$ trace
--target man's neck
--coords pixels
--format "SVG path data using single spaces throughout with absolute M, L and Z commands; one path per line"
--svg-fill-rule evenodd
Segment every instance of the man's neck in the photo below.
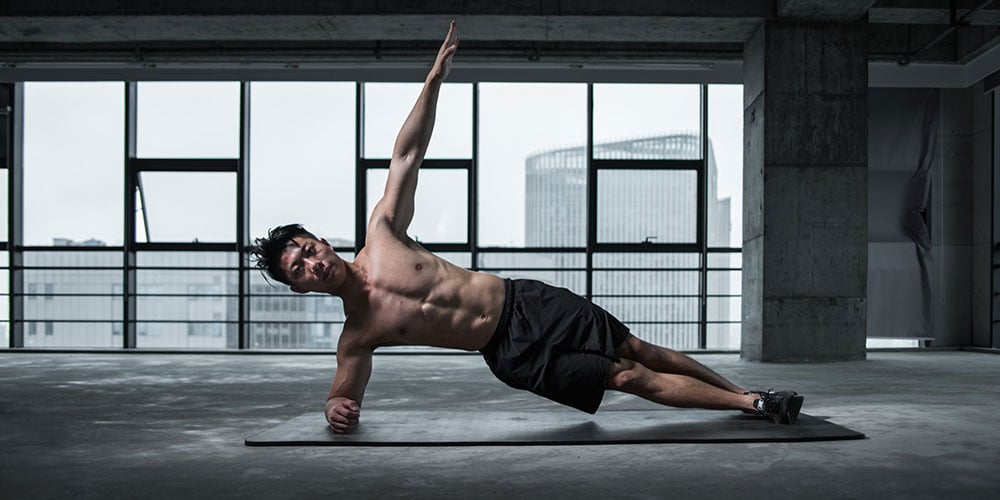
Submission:
M 333 295 L 338 296 L 343 300 L 345 313 L 349 315 L 354 311 L 364 307 L 368 300 L 368 287 L 366 279 L 367 273 L 365 269 L 356 263 L 349 262 L 345 262 L 345 278 L 340 287 L 330 292 Z

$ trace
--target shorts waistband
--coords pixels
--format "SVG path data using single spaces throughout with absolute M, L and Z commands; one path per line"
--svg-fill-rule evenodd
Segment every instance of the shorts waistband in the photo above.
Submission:
M 497 327 L 490 339 L 480 352 L 488 352 L 494 350 L 501 340 L 507 335 L 513 310 L 514 288 L 511 278 L 504 278 L 505 296 L 503 307 Z

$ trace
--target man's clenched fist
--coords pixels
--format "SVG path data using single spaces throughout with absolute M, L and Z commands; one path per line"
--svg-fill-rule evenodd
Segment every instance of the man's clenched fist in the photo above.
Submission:
M 325 416 L 332 429 L 337 433 L 349 433 L 353 431 L 359 421 L 360 413 L 360 407 L 354 400 L 338 397 L 328 399 L 325 409 Z

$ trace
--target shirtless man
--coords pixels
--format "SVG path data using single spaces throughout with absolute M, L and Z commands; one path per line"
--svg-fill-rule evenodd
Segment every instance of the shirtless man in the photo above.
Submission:
M 494 375 L 513 387 L 527 390 L 583 411 L 596 413 L 605 389 L 624 391 L 669 406 L 740 410 L 785 423 L 794 423 L 803 399 L 793 392 L 747 391 L 681 353 L 644 342 L 629 333 L 627 328 L 603 309 L 566 290 L 530 280 L 510 280 L 457 267 L 422 248 L 405 233 L 413 217 L 418 171 L 431 137 L 440 86 L 448 74 L 459 42 L 453 20 L 421 93 L 397 136 L 385 189 L 370 218 L 364 246 L 351 263 L 341 259 L 328 243 L 295 224 L 274 228 L 252 248 L 258 267 L 297 293 L 320 292 L 342 297 L 347 318 L 337 347 L 337 367 L 324 412 L 334 432 L 352 432 L 359 420 L 363 396 L 371 373 L 373 350 L 384 345 L 423 345 L 482 352 Z

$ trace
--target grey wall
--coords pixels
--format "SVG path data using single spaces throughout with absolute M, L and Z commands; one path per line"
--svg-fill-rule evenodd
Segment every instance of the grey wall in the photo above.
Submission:
M 972 104 L 972 161 L 971 268 L 971 311 L 972 345 L 982 347 L 990 347 L 990 306 L 992 291 L 990 287 L 991 261 L 991 228 L 992 194 L 991 190 L 992 176 L 992 129 L 993 99 L 992 94 L 984 93 L 982 82 L 973 87 L 970 97 Z
M 941 163 L 932 176 L 932 238 L 934 261 L 934 345 L 939 346 L 983 345 L 988 343 L 989 296 L 990 189 L 990 101 L 980 84 L 964 89 L 942 89 Z

